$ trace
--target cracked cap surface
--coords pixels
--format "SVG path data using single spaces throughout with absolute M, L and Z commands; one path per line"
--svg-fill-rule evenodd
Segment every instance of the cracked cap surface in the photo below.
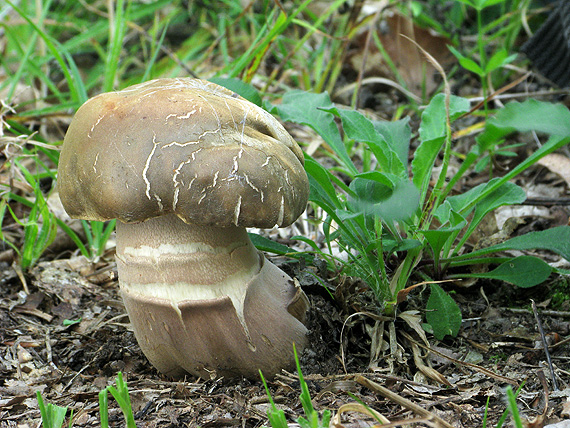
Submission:
M 290 225 L 305 209 L 309 192 L 308 180 L 303 167 L 303 153 L 295 141 L 273 116 L 224 87 L 199 79 L 180 78 L 176 79 L 158 79 L 129 87 L 121 91 L 101 94 L 87 101 L 76 113 L 65 136 L 59 163 L 58 188 L 63 205 L 71 217 L 93 220 L 107 220 L 116 218 L 124 222 L 139 222 L 168 213 L 174 213 L 185 222 L 213 226 L 271 227 Z

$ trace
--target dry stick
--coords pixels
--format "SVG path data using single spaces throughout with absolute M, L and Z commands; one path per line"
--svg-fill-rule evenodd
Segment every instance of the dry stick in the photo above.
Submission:
M 453 426 L 438 416 L 407 399 L 397 394 L 375 382 L 372 381 L 358 374 L 355 379 L 358 383 L 378 393 L 387 399 L 392 401 L 418 414 L 435 422 L 441 426 L 448 428 L 453 428 Z
M 541 206 L 549 207 L 550 206 L 563 206 L 570 205 L 570 198 L 557 198 L 553 199 L 547 198 L 527 198 L 526 200 L 520 203 L 520 205 Z
M 532 73 L 528 72 L 514 81 L 504 86 L 491 94 L 486 98 L 481 101 L 473 107 L 467 112 L 459 117 L 462 118 L 471 114 L 479 109 L 486 103 L 497 97 L 499 95 L 503 93 L 517 85 L 527 79 Z
M 539 317 L 535 301 L 531 298 L 531 303 L 533 312 L 537 323 L 537 325 L 541 338 L 548 366 L 551 373 L 552 381 L 553 386 L 554 390 L 558 390 L 558 386 L 557 384 L 556 377 L 552 363 L 550 353 L 549 354 L 548 346 L 544 332 L 544 331 L 540 317 Z
M 512 385 L 518 388 L 519 384 L 514 380 L 504 376 L 499 375 L 483 367 L 470 363 L 462 361 L 455 359 L 436 350 L 421 343 L 414 340 L 411 336 L 406 333 L 402 331 L 401 334 L 405 336 L 409 341 L 428 351 L 433 353 L 454 363 L 463 366 L 468 367 L 476 371 L 484 374 L 490 377 L 495 379 Z

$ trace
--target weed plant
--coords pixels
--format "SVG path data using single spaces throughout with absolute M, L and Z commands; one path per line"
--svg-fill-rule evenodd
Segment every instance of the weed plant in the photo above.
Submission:
M 467 99 L 445 94 L 436 95 L 422 113 L 419 131 L 419 144 L 409 165 L 408 159 L 411 131 L 407 119 L 391 122 L 371 121 L 357 111 L 342 109 L 332 104 L 328 95 L 294 91 L 283 96 L 282 103 L 268 108 L 285 120 L 304 124 L 315 130 L 327 144 L 335 166 L 329 170 L 307 155 L 306 165 L 311 187 L 311 201 L 324 211 L 323 228 L 328 250 L 323 252 L 316 243 L 306 237 L 295 237 L 306 242 L 335 268 L 335 262 L 342 266 L 343 272 L 363 278 L 371 287 L 386 313 L 392 313 L 416 268 L 430 253 L 432 270 L 416 269 L 426 279 L 477 277 L 500 279 L 526 288 L 544 282 L 554 269 L 539 258 L 529 256 L 511 257 L 494 256 L 496 252 L 509 249 L 527 250 L 533 248 L 549 249 L 570 260 L 565 244 L 570 234 L 570 228 L 564 227 L 532 233 L 509 240 L 501 244 L 471 252 L 464 252 L 465 244 L 486 215 L 501 206 L 522 203 L 526 197 L 524 190 L 510 181 L 545 156 L 570 142 L 570 112 L 563 106 L 532 100 L 508 104 L 487 121 L 485 129 L 454 175 L 446 180 L 451 154 L 451 126 L 454 121 L 471 110 Z M 551 136 L 547 142 L 525 160 L 503 176 L 491 179 L 461 194 L 451 195 L 451 191 L 480 158 L 503 142 L 505 137 L 514 131 L 523 132 L 534 131 Z M 496 264 L 497 268 L 485 273 L 453 273 L 452 268 L 476 264 Z M 438 157 L 442 159 L 441 171 L 435 185 L 431 187 L 432 172 Z M 333 242 L 337 243 L 346 260 L 333 256 Z M 357 166 L 353 160 L 357 152 L 361 153 L 362 166 Z M 340 119 L 341 131 L 334 119 Z
M 486 51 L 487 42 L 485 39 L 485 34 L 486 30 L 483 26 L 483 10 L 500 3 L 504 6 L 507 0 L 456 0 L 475 9 L 476 13 L 477 31 L 477 38 L 476 49 L 478 53 L 479 61 L 472 59 L 471 55 L 464 55 L 452 46 L 449 46 L 450 51 L 458 60 L 460 65 L 467 70 L 472 72 L 479 76 L 482 87 L 484 101 L 485 113 L 487 113 L 487 99 L 491 73 L 503 67 L 514 60 L 517 55 L 513 54 L 509 55 L 509 50 L 505 47 L 500 48 L 489 57 Z M 513 7 L 516 11 L 519 2 L 514 2 Z
M 495 256 L 499 250 L 545 248 L 570 258 L 563 244 L 568 238 L 568 227 L 533 233 L 487 248 L 465 253 L 465 245 L 485 216 L 500 206 L 524 201 L 524 190 L 510 181 L 545 155 L 569 143 L 570 115 L 565 107 L 532 100 L 509 104 L 490 118 L 456 174 L 447 181 L 452 149 L 451 128 L 454 121 L 471 111 L 469 100 L 446 93 L 436 95 L 422 112 L 418 147 L 409 163 L 408 158 L 412 132 L 407 118 L 388 122 L 371 121 L 358 112 L 334 105 L 324 90 L 333 88 L 342 66 L 347 42 L 367 21 L 357 21 L 358 8 L 342 12 L 344 1 L 334 1 L 324 14 L 314 13 L 309 0 L 293 3 L 285 12 L 273 1 L 258 2 L 245 12 L 237 2 L 222 1 L 220 11 L 163 0 L 150 3 L 116 1 L 111 9 L 97 10 L 72 2 L 6 3 L 1 10 L 15 10 L 21 23 L 1 22 L 7 40 L 1 65 L 13 71 L 0 84 L 10 102 L 21 83 L 40 88 L 39 98 L 22 113 L 9 115 L 3 122 L 7 134 L 33 136 L 33 130 L 23 125 L 25 116 L 43 118 L 76 110 L 90 94 L 119 88 L 159 76 L 218 74 L 217 80 L 261 105 L 264 91 L 274 84 L 284 85 L 283 75 L 288 75 L 288 83 L 317 92 L 289 90 L 279 104 L 266 103 L 265 107 L 285 120 L 305 124 L 316 131 L 326 141 L 334 167 L 329 170 L 307 155 L 306 168 L 310 178 L 312 203 L 324 213 L 321 219 L 327 247 L 323 249 L 308 237 L 297 237 L 328 261 L 330 268 L 363 278 L 371 287 L 383 312 L 393 314 L 414 274 L 426 280 L 472 276 L 504 280 L 525 288 L 543 282 L 554 270 L 542 260 L 528 256 L 513 258 Z M 35 264 L 53 239 L 57 225 L 73 239 L 83 255 L 93 259 L 102 254 L 114 223 L 84 222 L 85 241 L 49 210 L 44 182 L 56 182 L 57 150 L 28 144 L 25 139 L 18 142 L 22 155 L 35 158 L 32 168 L 16 156 L 7 160 L 7 167 L 18 171 L 18 180 L 30 190 L 27 198 L 8 185 L 0 202 L 3 227 L 9 217 L 25 231 L 21 245 L 2 232 L 2 238 L 17 251 L 23 269 Z M 511 132 L 532 132 L 550 135 L 547 142 L 513 170 L 461 194 L 451 195 L 451 190 L 474 167 L 483 165 L 490 155 L 508 147 L 504 140 Z M 506 22 L 501 17 L 486 26 L 481 18 L 487 8 L 508 4 L 497 0 L 461 0 L 462 5 L 473 7 L 477 12 L 479 64 L 458 56 L 463 65 L 484 77 L 511 60 L 507 47 L 487 60 L 483 35 Z M 180 43 L 167 45 L 167 31 L 189 20 L 197 25 Z M 268 58 L 278 65 L 264 78 L 261 93 L 248 86 Z M 492 264 L 498 267 L 486 273 L 467 273 L 465 265 Z M 436 287 L 432 288 L 434 305 L 449 303 L 452 313 L 458 312 Z M 331 37 L 315 37 L 331 33 L 327 23 L 333 13 L 339 15 Z M 436 160 L 441 159 L 440 174 L 433 187 L 430 183 Z M 517 13 L 528 3 L 523 0 L 508 2 Z M 13 209 L 15 204 L 26 207 L 25 216 Z M 436 335 L 455 330 L 446 324 Z M 80 65 L 86 56 L 93 66 Z
M 99 392 L 99 408 L 101 428 L 109 428 L 108 399 L 109 392 L 117 402 L 125 418 L 125 423 L 127 428 L 137 428 L 132 410 L 128 388 L 124 380 L 121 372 L 119 372 L 116 378 L 116 386 L 110 386 L 104 389 Z M 61 428 L 64 423 L 68 408 L 55 405 L 51 403 L 45 404 L 40 392 L 38 390 L 36 394 L 41 416 L 42 424 L 43 428 Z M 69 417 L 69 428 L 72 428 L 73 410 Z
M 121 371 L 116 376 L 116 386 L 110 386 L 100 391 L 99 396 L 99 411 L 101 428 L 109 428 L 108 399 L 109 392 L 115 398 L 124 416 L 127 428 L 136 428 L 134 416 L 130 401 L 128 386 L 124 380 Z M 309 389 L 302 372 L 296 350 L 294 349 L 295 358 L 301 392 L 299 397 L 305 416 L 300 416 L 296 422 L 302 428 L 328 428 L 333 414 L 327 409 L 323 411 L 321 415 L 315 410 L 311 400 Z M 41 392 L 37 391 L 36 395 L 41 416 L 42 426 L 46 428 L 62 428 L 68 411 L 68 407 L 63 407 L 44 402 Z M 506 390 L 507 406 L 495 428 L 501 428 L 510 414 L 516 428 L 524 427 L 516 402 L 516 398 L 522 389 L 522 385 L 515 393 L 509 386 Z M 272 428 L 285 428 L 289 426 L 283 410 L 277 408 L 269 390 L 266 380 L 260 371 L 260 377 L 264 386 L 271 407 L 267 412 L 269 423 Z M 482 427 L 487 427 L 489 400 L 487 400 Z M 73 411 L 70 411 L 68 427 L 73 427 Z

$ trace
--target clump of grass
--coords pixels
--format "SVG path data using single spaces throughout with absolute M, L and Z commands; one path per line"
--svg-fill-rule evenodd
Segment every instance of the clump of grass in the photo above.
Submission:
M 136 428 L 136 426 L 132 409 L 127 385 L 123 378 L 122 373 L 119 372 L 116 379 L 116 387 L 110 386 L 100 391 L 99 396 L 101 427 L 104 428 L 108 428 L 108 393 L 110 392 L 117 402 L 123 413 L 127 428 Z

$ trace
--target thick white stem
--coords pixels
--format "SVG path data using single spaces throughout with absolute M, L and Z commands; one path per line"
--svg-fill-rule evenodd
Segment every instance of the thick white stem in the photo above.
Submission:
M 185 224 L 174 215 L 154 218 L 139 224 L 117 223 L 117 262 L 122 292 L 132 295 L 169 301 L 174 309 L 180 302 L 189 301 L 214 300 L 226 296 L 230 298 L 249 343 L 250 337 L 244 315 L 244 303 L 248 285 L 261 270 L 262 258 L 249 239 L 245 228 L 237 227 L 220 228 Z
M 117 223 L 117 263 L 122 295 L 141 349 L 158 369 L 168 374 L 181 375 L 185 372 L 201 375 L 212 372 L 227 376 L 238 374 L 255 377 L 259 368 L 269 375 L 292 362 L 292 341 L 301 348 L 306 340 L 306 330 L 302 323 L 307 306 L 306 297 L 287 275 L 265 259 L 252 244 L 245 229 L 236 227 L 218 228 L 186 224 L 173 214 L 134 224 Z

